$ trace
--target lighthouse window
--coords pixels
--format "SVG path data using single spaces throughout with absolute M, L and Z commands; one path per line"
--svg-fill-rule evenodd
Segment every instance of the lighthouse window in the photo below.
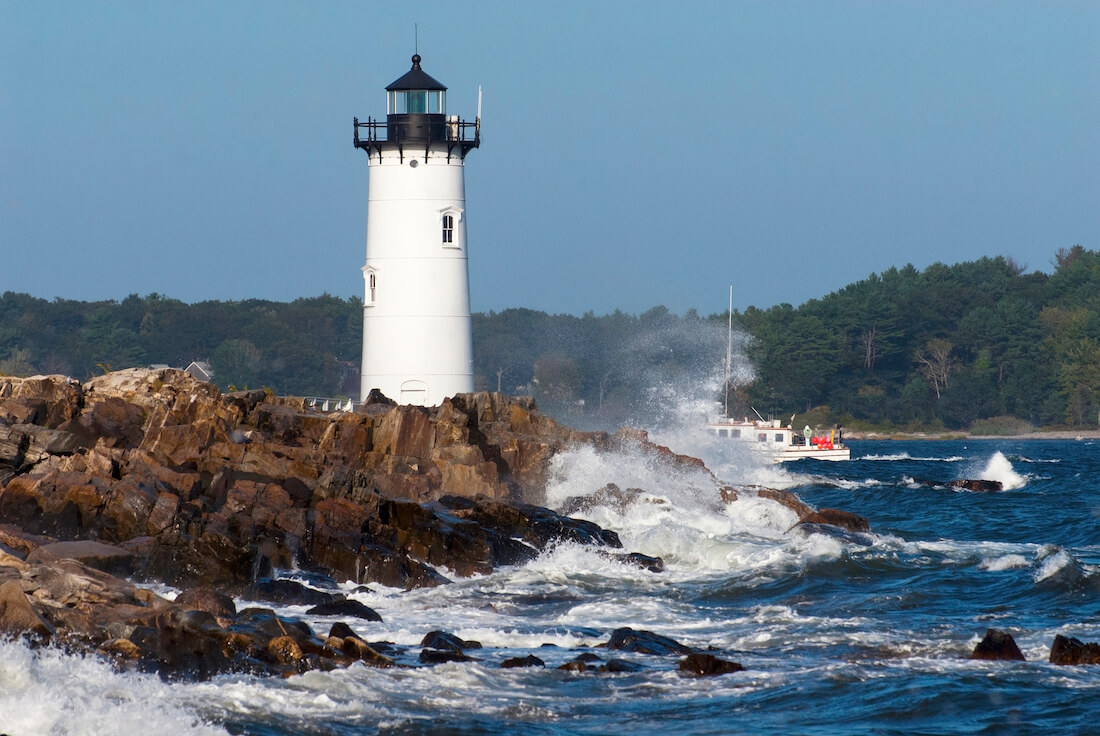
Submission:
M 442 220 L 442 242 L 445 244 L 449 244 L 453 243 L 454 227 L 454 216 L 451 214 L 444 214 Z
M 366 300 L 364 306 L 369 307 L 374 306 L 376 302 L 376 290 L 377 286 L 376 281 L 376 275 L 372 270 L 368 271 L 365 267 L 364 271 L 366 278 Z
M 387 98 L 388 114 L 441 114 L 445 112 L 445 91 L 414 90 L 389 91 Z
M 408 112 L 411 114 L 422 114 L 427 112 L 427 91 L 410 91 L 408 94 Z

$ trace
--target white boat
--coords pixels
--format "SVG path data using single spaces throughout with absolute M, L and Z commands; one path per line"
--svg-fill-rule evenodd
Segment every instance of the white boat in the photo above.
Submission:
M 707 429 L 718 437 L 752 444 L 754 450 L 762 453 L 775 462 L 784 462 L 807 458 L 831 461 L 850 461 L 850 449 L 842 443 L 842 433 L 838 430 L 830 430 L 825 433 L 811 431 L 809 427 L 801 431 L 795 430 L 789 425 L 784 427 L 779 420 L 754 420 L 723 417 L 708 423 Z
M 725 402 L 723 416 L 706 424 L 709 430 L 718 437 L 753 443 L 753 448 L 775 462 L 791 461 L 806 458 L 833 461 L 850 461 L 850 449 L 844 445 L 841 431 L 837 429 L 824 434 L 813 432 L 808 425 L 803 431 L 795 431 L 789 423 L 785 428 L 779 420 L 766 420 L 757 412 L 758 420 L 729 418 L 729 394 L 732 360 L 732 312 L 733 290 L 731 285 L 730 296 L 727 353 L 726 357 Z

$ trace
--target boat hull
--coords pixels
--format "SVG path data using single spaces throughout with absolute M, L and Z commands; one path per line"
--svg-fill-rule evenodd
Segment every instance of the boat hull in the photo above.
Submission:
M 851 459 L 850 448 L 841 443 L 839 434 L 833 431 L 811 437 L 808 426 L 806 432 L 797 432 L 789 426 L 784 427 L 777 421 L 732 421 L 724 419 L 708 423 L 708 430 L 721 439 L 729 439 L 733 442 L 742 442 L 774 462 L 787 462 L 805 459 L 828 461 L 847 461 Z

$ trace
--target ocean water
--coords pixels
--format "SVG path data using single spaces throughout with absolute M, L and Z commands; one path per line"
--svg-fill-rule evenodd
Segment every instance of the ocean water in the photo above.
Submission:
M 473 662 L 379 670 L 363 666 L 284 679 L 229 676 L 202 683 L 164 683 L 154 676 L 118 673 L 99 660 L 0 642 L 0 732 L 14 736 L 33 734 L 497 734 L 1031 734 L 1096 732 L 1100 701 L 1100 667 L 1057 667 L 1046 661 L 1056 633 L 1100 642 L 1100 441 L 852 442 L 852 462 L 764 465 L 742 447 L 683 432 L 655 438 L 674 449 L 703 457 L 714 473 L 675 473 L 644 457 L 579 450 L 557 458 L 545 504 L 556 509 L 609 483 L 642 490 L 638 503 L 593 505 L 580 515 L 618 532 L 626 549 L 663 557 L 667 571 L 654 573 L 613 562 L 589 548 L 561 544 L 530 563 L 435 589 L 406 592 L 377 586 L 351 596 L 382 613 L 384 623 L 349 622 L 367 641 L 387 640 L 407 648 L 400 661 L 415 665 L 421 638 L 430 630 L 443 629 L 484 644 Z M 745 671 L 710 679 L 681 676 L 676 658 L 613 653 L 644 666 L 641 672 L 616 674 L 572 673 L 555 668 L 585 651 L 614 656 L 597 646 L 620 626 L 648 629 L 745 665 Z M 851 510 L 869 518 L 873 533 L 836 535 L 793 531 L 793 512 L 745 492 L 734 503 L 721 503 L 717 488 L 726 482 L 789 489 L 814 506 Z M 990 626 L 1011 631 L 1028 662 L 978 662 L 966 658 Z M 945 484 L 959 477 L 1001 480 L 1006 490 L 985 494 L 951 489 Z M 544 660 L 548 668 L 500 669 L 501 660 L 531 653 Z M 307 618 L 302 606 L 281 610 L 304 618 L 323 634 L 337 618 Z

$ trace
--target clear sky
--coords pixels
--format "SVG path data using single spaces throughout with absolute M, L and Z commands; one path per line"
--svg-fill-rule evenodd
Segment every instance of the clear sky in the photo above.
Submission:
M 409 70 L 416 22 L 424 70 L 448 86 L 448 112 L 474 118 L 478 85 L 484 87 L 483 146 L 468 157 L 466 181 L 472 300 L 476 312 L 523 306 L 555 313 L 641 312 L 661 303 L 673 311 L 721 312 L 732 283 L 737 307 L 801 303 L 893 266 L 951 263 L 1004 254 L 1031 270 L 1049 270 L 1055 250 L 1077 244 L 1100 249 L 1100 1 L 945 0 L 653 2 L 453 2 L 29 2 L 0 0 L 0 289 L 87 301 L 155 292 L 187 301 L 362 295 L 367 184 L 367 156 L 352 147 L 352 117 L 385 116 L 385 86 Z

